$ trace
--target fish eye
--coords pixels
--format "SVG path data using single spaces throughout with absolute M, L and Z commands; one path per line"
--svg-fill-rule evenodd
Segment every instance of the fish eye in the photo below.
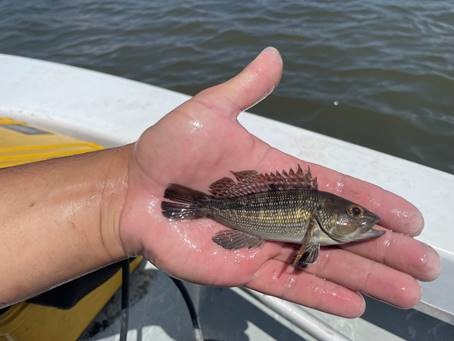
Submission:
M 352 216 L 357 217 L 363 214 L 363 209 L 357 206 L 352 205 L 347 208 L 347 213 Z

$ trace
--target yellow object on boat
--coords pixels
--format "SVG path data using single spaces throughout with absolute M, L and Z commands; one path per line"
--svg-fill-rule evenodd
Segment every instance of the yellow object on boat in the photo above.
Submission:
M 75 305 L 68 309 L 64 309 L 32 303 L 24 302 L 15 305 L 0 313 L 0 340 L 76 340 L 119 288 L 121 284 L 121 269 L 111 277 L 80 299 Z M 24 122 L 5 117 L 0 117 L 0 168 L 48 159 L 84 153 L 102 149 L 102 146 L 92 142 L 83 141 L 28 125 Z M 130 265 L 130 271 L 134 270 L 141 262 L 142 258 L 136 258 Z
M 83 141 L 77 139 L 30 126 L 23 122 L 4 117 L 0 117 L 0 168 L 53 158 L 66 156 L 94 151 L 102 149 L 102 147 L 96 143 Z

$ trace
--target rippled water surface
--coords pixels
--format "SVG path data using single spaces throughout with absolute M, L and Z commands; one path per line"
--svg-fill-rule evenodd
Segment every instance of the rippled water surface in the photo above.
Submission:
M 454 5 L 452 1 L 382 1 L 376 0 L 327 2 L 307 1 L 300 5 L 297 1 L 188 1 L 184 2 L 118 1 L 109 0 L 100 2 L 82 1 L 4 1 L 0 2 L 0 52 L 39 58 L 76 65 L 143 81 L 190 94 L 231 76 L 265 46 L 272 45 L 279 48 L 285 60 L 285 72 L 281 85 L 272 96 L 250 111 L 376 149 L 454 173 Z

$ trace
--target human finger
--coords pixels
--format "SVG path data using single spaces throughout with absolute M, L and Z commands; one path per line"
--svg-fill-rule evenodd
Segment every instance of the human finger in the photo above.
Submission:
M 202 91 L 192 98 L 193 102 L 201 103 L 205 106 L 225 114 L 231 117 L 236 117 L 237 114 L 261 100 L 272 92 L 278 83 L 281 77 L 283 64 L 282 59 L 278 51 L 272 47 L 268 47 L 261 52 L 257 57 L 238 74 L 225 82 Z
M 293 267 L 281 261 L 274 259 L 270 259 L 261 266 L 254 276 L 247 284 L 248 287 L 255 290 L 309 307 L 341 316 L 352 318 L 357 317 L 363 314 L 365 307 L 365 303 L 363 297 L 359 294 L 349 289 L 328 280 L 322 279 L 312 274 L 304 272 L 295 272 Z
M 356 291 L 359 291 L 368 295 L 402 308 L 411 308 L 420 300 L 421 294 L 421 290 L 419 285 L 415 279 L 408 274 L 342 249 L 334 248 L 326 250 L 321 250 L 319 257 L 315 263 L 309 266 L 304 270 L 317 276 L 328 280 Z
M 385 234 L 379 238 L 369 240 L 357 243 L 352 243 L 341 246 L 344 249 L 367 258 L 384 264 L 396 269 L 407 273 L 419 280 L 430 281 L 438 277 L 440 273 L 440 257 L 431 247 L 422 242 L 400 233 L 396 233 L 385 228 Z

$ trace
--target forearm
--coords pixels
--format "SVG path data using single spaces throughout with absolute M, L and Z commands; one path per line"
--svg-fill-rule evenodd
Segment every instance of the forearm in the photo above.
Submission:
M 129 146 L 71 157 L 58 159 L 0 170 L 1 203 L 0 208 L 0 307 L 21 300 L 122 258 L 125 256 L 118 230 L 119 219 L 127 185 L 127 165 Z

